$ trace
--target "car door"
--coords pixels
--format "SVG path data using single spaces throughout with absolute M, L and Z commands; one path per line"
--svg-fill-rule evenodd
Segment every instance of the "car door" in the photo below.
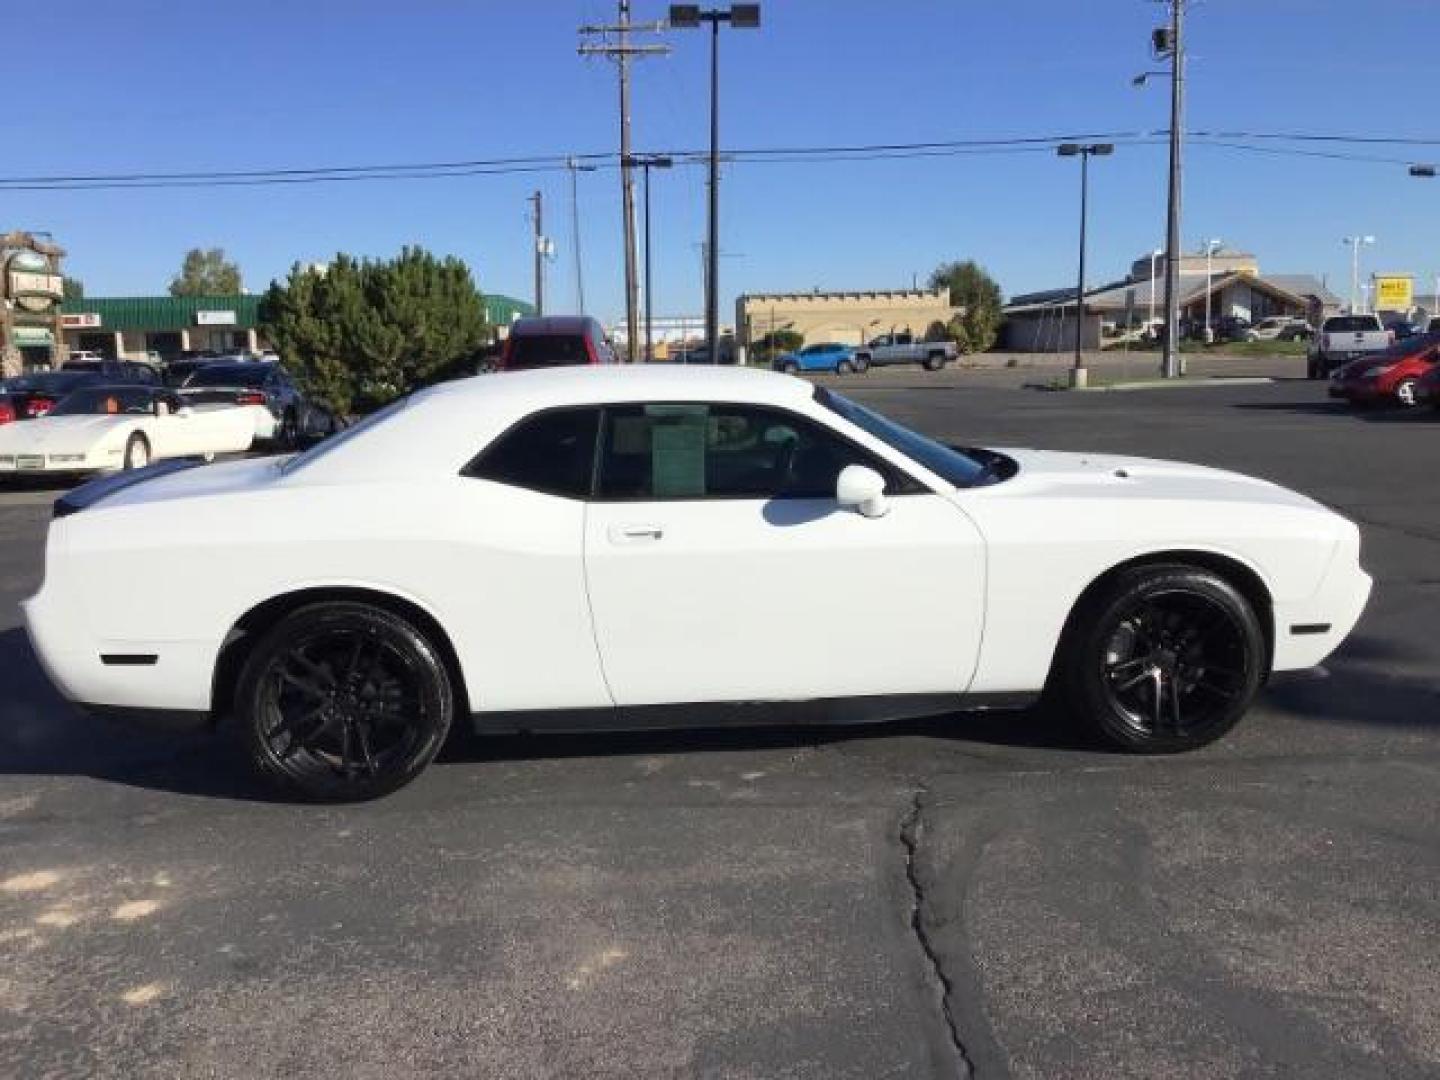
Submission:
M 605 409 L 594 497 L 585 510 L 585 569 L 597 641 L 609 690 L 621 706 L 668 703 L 779 700 L 964 691 L 973 671 L 983 622 L 983 540 L 956 505 L 816 420 L 766 406 L 710 404 L 648 404 Z M 870 465 L 887 477 L 889 512 L 875 519 L 837 505 L 835 479 L 848 464 Z

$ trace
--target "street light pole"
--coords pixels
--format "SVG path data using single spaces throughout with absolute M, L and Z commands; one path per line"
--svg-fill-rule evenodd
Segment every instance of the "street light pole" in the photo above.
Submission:
M 1212 286 L 1213 276 L 1212 261 L 1214 253 L 1223 242 L 1218 239 L 1206 240 L 1205 248 L 1206 260 L 1206 297 L 1204 343 L 1208 345 L 1213 343 L 1214 337 L 1212 325 L 1212 303 L 1213 299 Z
M 1149 312 L 1147 326 L 1147 333 L 1154 333 L 1156 297 L 1156 280 L 1157 274 L 1156 269 L 1157 259 L 1164 253 L 1162 249 L 1154 249 L 1150 256 L 1150 273 Z
M 1085 316 L 1084 292 L 1085 288 L 1088 215 L 1088 163 L 1091 156 L 1107 156 L 1113 153 L 1113 143 L 1080 144 L 1068 143 L 1057 147 L 1057 155 L 1064 157 L 1080 156 L 1081 160 L 1081 197 L 1079 243 L 1079 262 L 1075 309 L 1074 362 L 1070 378 L 1070 386 L 1079 388 L 1087 385 L 1087 374 L 1083 357 L 1083 336 Z
M 1357 235 L 1343 238 L 1342 242 L 1352 247 L 1352 272 L 1350 296 L 1350 313 L 1357 314 L 1357 304 L 1359 296 L 1359 260 L 1361 247 L 1367 245 L 1373 245 L 1377 242 L 1374 235 Z
M 673 164 L 673 158 L 663 155 L 643 155 L 630 157 L 627 161 L 631 167 L 640 166 L 643 176 L 643 235 L 644 253 L 643 284 L 645 315 L 645 358 L 647 362 L 653 360 L 653 319 L 652 288 L 650 172 L 652 168 L 669 169 Z
M 708 225 L 707 229 L 705 291 L 707 351 L 711 363 L 719 363 L 719 230 L 718 225 L 719 203 L 719 129 L 718 110 L 719 88 L 719 27 L 721 22 L 729 22 L 733 28 L 758 28 L 760 24 L 760 5 L 756 3 L 734 4 L 728 9 L 702 10 L 698 4 L 674 4 L 670 6 L 669 25 L 678 28 L 696 28 L 703 22 L 709 22 L 711 30 L 710 136 L 708 168 Z

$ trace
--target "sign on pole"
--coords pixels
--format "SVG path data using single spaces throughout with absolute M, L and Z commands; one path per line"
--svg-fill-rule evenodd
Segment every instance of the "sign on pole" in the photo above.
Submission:
M 1374 291 L 1373 308 L 1377 311 L 1408 312 L 1413 305 L 1413 277 L 1409 275 L 1374 275 Z

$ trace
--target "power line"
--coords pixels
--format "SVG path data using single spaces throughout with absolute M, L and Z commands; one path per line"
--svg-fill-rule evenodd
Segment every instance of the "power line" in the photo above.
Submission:
M 452 161 L 158 173 L 127 173 L 0 177 L 0 189 L 9 191 L 96 190 L 270 186 L 375 180 L 411 180 L 566 171 L 572 162 L 586 162 L 597 168 L 619 168 L 619 158 L 615 153 L 593 152 Z M 1127 145 L 1156 145 L 1169 133 L 1161 129 L 916 142 L 738 148 L 724 151 L 723 158 L 740 163 L 804 163 L 1048 152 L 1061 142 L 1102 139 Z M 1438 147 L 1440 139 L 1307 133 L 1195 131 L 1189 136 L 1196 144 L 1243 152 L 1386 164 L 1409 164 L 1408 159 L 1312 148 L 1307 144 Z M 663 151 L 679 164 L 703 164 L 707 151 L 690 149 Z M 1298 146 L 1268 145 L 1287 142 L 1303 144 Z

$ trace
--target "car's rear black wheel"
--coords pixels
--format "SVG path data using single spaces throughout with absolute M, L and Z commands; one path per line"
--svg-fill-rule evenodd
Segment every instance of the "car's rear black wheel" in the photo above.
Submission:
M 1208 570 L 1179 564 L 1141 567 L 1123 573 L 1076 613 L 1062 646 L 1059 687 L 1069 708 L 1107 743 L 1124 750 L 1143 753 L 1173 753 L 1203 746 L 1225 735 L 1247 711 L 1263 680 L 1267 653 L 1264 632 L 1249 602 L 1227 580 Z
M 364 800 L 386 794 L 410 782 L 431 762 L 446 738 L 454 706 L 453 690 L 443 659 L 425 633 L 397 614 L 357 602 L 327 602 L 304 607 L 289 615 L 261 639 L 245 663 L 237 690 L 235 709 L 247 750 L 260 773 L 295 796 L 318 801 Z
M 836 373 L 843 375 L 853 373 L 855 369 L 853 363 L 848 360 L 842 360 L 837 364 Z
M 923 363 L 924 369 L 928 371 L 937 371 L 945 366 L 945 357 L 943 353 L 935 353 L 926 357 Z
M 800 371 L 798 364 L 791 362 L 787 362 L 782 365 L 781 369 L 783 373 L 791 375 L 797 375 Z

